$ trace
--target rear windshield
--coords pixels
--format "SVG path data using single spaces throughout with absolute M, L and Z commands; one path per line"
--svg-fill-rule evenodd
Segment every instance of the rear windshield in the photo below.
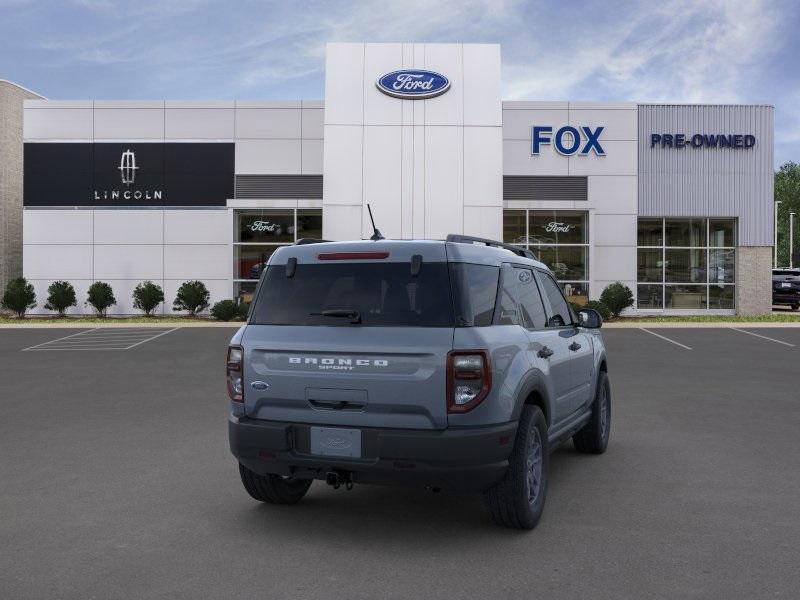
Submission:
M 792 270 L 786 269 L 788 270 L 777 270 L 773 271 L 773 277 L 775 278 L 796 277 L 800 277 L 800 270 Z
M 330 311 L 357 312 L 360 326 L 393 326 L 452 327 L 454 321 L 447 267 L 447 263 L 423 263 L 418 275 L 412 276 L 410 263 L 376 263 L 353 262 L 325 264 L 297 264 L 294 277 L 286 277 L 285 265 L 276 265 L 267 267 L 250 323 L 254 324 L 275 325 L 353 326 L 354 318 L 332 315 Z
M 267 325 L 386 326 L 451 327 L 487 326 L 492 324 L 499 276 L 499 267 L 457 263 L 423 263 L 418 275 L 412 276 L 410 263 L 354 263 L 297 264 L 294 276 L 289 278 L 284 265 L 274 265 L 267 268 L 249 323 Z

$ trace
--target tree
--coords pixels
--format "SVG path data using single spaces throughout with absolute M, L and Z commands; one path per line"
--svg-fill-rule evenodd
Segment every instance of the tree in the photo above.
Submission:
M 107 309 L 116 303 L 111 286 L 104 282 L 95 282 L 88 289 L 87 303 L 95 309 L 99 317 L 106 317 Z
M 205 285 L 200 281 L 185 281 L 178 289 L 173 305 L 173 311 L 188 311 L 192 317 L 205 309 L 209 306 L 210 294 Z
M 781 202 L 778 209 L 778 266 L 789 266 L 789 229 L 790 213 L 795 212 L 795 241 L 794 246 L 796 254 L 800 249 L 800 197 L 800 164 L 793 162 L 787 162 L 781 166 L 775 174 L 775 200 Z
M 0 302 L 0 306 L 17 314 L 20 319 L 24 317 L 27 310 L 36 307 L 36 295 L 33 285 L 27 282 L 26 278 L 16 278 L 9 282 Z
M 137 285 L 133 292 L 133 307 L 143 311 L 146 316 L 152 316 L 152 312 L 163 302 L 165 298 L 162 288 L 150 281 L 146 281 Z
M 618 317 L 624 310 L 634 304 L 634 299 L 632 291 L 626 286 L 620 282 L 614 282 L 606 287 L 601 294 L 600 301 L 611 313 L 614 317 Z
M 44 309 L 57 311 L 59 317 L 64 317 L 66 310 L 70 307 L 77 305 L 76 295 L 74 287 L 68 281 L 55 281 L 49 285 L 47 302 Z

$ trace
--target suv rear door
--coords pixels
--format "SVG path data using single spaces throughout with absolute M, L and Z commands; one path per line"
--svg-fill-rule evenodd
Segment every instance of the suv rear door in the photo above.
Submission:
M 245 411 L 249 417 L 279 421 L 369 427 L 440 429 L 447 427 L 445 371 L 447 353 L 452 349 L 453 314 L 444 245 L 430 246 L 417 259 L 398 245 L 376 243 L 366 252 L 324 252 L 324 243 L 315 249 L 290 247 L 275 254 L 263 277 L 249 324 L 243 334 Z M 415 275 L 413 263 L 420 263 Z
M 569 409 L 573 412 L 585 406 L 591 399 L 592 378 L 594 366 L 593 338 L 581 330 L 573 321 L 572 313 L 560 288 L 550 274 L 537 271 L 537 276 L 548 313 L 548 328 L 553 328 L 565 342 L 569 354 L 570 378 Z

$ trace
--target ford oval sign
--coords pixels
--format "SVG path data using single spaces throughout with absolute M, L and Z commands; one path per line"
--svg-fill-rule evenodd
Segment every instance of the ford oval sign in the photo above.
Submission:
M 450 86 L 448 78 L 436 72 L 425 70 L 409 69 L 395 71 L 381 76 L 376 83 L 377 88 L 385 94 L 402 99 L 424 99 L 436 97 L 446 92 Z

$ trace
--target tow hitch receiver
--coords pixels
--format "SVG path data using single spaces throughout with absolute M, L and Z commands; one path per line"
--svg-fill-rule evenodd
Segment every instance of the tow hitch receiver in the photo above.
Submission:
M 352 474 L 345 471 L 330 471 L 326 473 L 326 483 L 336 489 L 344 485 L 346 490 L 351 490 L 353 487 Z

